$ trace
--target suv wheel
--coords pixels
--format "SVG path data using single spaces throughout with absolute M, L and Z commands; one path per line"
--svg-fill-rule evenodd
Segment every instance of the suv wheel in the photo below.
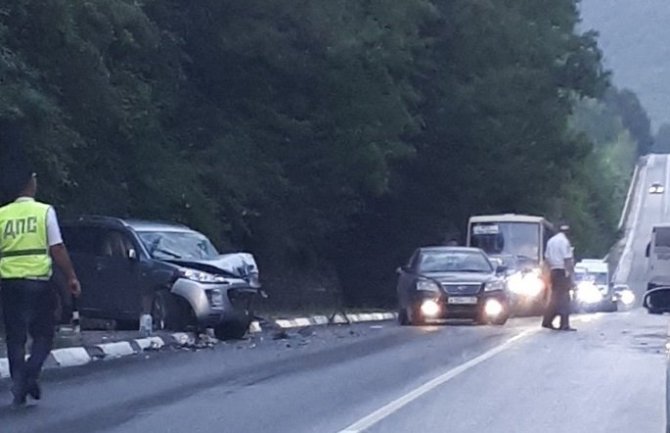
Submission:
M 180 331 L 184 330 L 187 322 L 186 313 L 180 304 L 179 299 L 174 295 L 166 291 L 159 291 L 155 293 L 152 305 L 152 319 L 154 330 L 169 330 Z

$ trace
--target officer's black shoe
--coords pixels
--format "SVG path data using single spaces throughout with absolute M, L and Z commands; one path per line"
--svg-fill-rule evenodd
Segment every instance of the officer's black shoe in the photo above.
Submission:
M 41 398 L 41 389 L 38 383 L 34 382 L 33 384 L 29 386 L 27 390 L 27 394 L 35 400 L 40 400 Z
M 541 326 L 544 328 L 552 330 L 556 330 L 556 329 L 553 325 L 544 323 L 543 322 Z
M 12 393 L 14 397 L 13 399 L 12 406 L 14 408 L 20 408 L 26 405 L 27 397 L 27 393 L 23 387 L 12 387 Z
M 559 330 L 564 331 L 571 331 L 573 332 L 578 330 L 576 328 L 568 327 L 560 327 Z

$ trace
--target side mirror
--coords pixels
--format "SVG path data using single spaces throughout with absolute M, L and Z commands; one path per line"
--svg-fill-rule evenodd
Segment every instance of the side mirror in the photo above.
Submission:
M 649 242 L 646 247 L 645 253 L 645 257 L 649 258 L 650 254 L 651 243 Z
M 666 312 L 670 312 L 670 287 L 665 286 L 648 291 L 645 295 L 642 302 L 643 306 L 652 314 L 661 314 Z
M 130 248 L 128 251 L 128 258 L 133 261 L 137 260 L 138 257 L 137 254 L 136 250 L 134 248 Z
M 501 265 L 499 266 L 497 266 L 496 271 L 497 274 L 503 274 L 507 272 L 508 268 L 507 266 Z

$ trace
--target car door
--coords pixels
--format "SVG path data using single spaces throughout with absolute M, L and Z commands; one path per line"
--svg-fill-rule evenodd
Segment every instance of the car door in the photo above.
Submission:
M 131 237 L 127 232 L 112 228 L 103 231 L 100 251 L 96 259 L 96 271 L 100 286 L 109 302 L 109 306 L 113 313 L 113 318 L 121 320 L 134 320 L 138 318 L 141 307 L 140 301 L 139 280 L 139 269 L 140 263 L 137 259 L 137 249 Z
M 410 294 L 416 278 L 416 273 L 415 269 L 417 258 L 420 252 L 416 251 L 410 258 L 406 265 L 398 269 L 398 284 L 397 289 L 399 302 L 401 307 L 405 307 L 409 305 L 411 297 Z
M 98 270 L 98 257 L 102 247 L 102 235 L 105 231 L 99 227 L 74 224 L 75 225 L 63 225 L 62 230 L 63 239 L 69 253 L 82 288 L 82 293 L 78 303 L 78 308 L 84 316 L 96 318 L 111 318 L 113 312 L 111 306 L 112 299 L 104 286 L 104 282 L 99 279 Z

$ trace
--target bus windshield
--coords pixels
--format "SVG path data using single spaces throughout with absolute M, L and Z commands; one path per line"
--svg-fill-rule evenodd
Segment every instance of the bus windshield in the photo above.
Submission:
M 528 259 L 536 261 L 540 261 L 540 225 L 537 223 L 515 222 L 490 222 L 485 223 L 473 223 L 470 228 L 470 242 L 471 246 L 480 248 L 488 254 L 493 255 L 514 256 L 520 259 Z

